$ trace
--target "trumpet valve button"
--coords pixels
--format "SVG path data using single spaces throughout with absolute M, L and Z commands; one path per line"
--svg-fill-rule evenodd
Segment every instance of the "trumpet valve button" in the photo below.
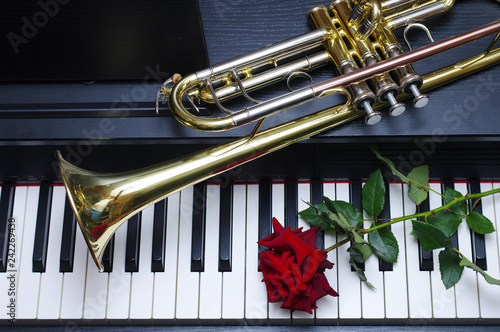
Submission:
M 428 95 L 424 94 L 422 94 L 416 97 L 415 96 L 414 102 L 414 106 L 417 108 L 422 108 L 426 106 L 429 102 L 430 99 L 429 99 Z
M 367 114 L 365 118 L 365 123 L 368 125 L 374 125 L 378 123 L 381 119 L 381 113 L 372 109 L 371 105 L 368 101 L 364 101 L 363 103 L 363 107 L 365 110 Z
M 426 106 L 429 102 L 429 96 L 425 94 L 421 94 L 416 85 L 415 84 L 411 84 L 410 87 L 410 89 L 415 98 L 414 99 L 414 106 L 417 108 L 422 108 Z
M 387 99 L 391 105 L 389 112 L 391 116 L 398 116 L 404 113 L 406 109 L 406 106 L 402 103 L 398 103 L 396 99 L 392 93 L 390 92 L 388 93 L 387 94 Z

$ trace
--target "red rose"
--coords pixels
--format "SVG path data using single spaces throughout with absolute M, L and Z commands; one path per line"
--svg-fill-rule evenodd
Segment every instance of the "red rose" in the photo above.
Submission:
M 292 231 L 289 226 L 286 230 L 274 217 L 273 219 L 274 233 L 257 243 L 271 248 L 261 252 L 259 267 L 263 274 L 263 281 L 266 285 L 269 302 L 284 302 L 281 308 L 293 310 L 301 310 L 312 314 L 312 309 L 317 309 L 316 301 L 325 295 L 338 296 L 337 292 L 331 288 L 323 272 L 333 267 L 333 263 L 327 260 L 327 252 L 317 250 L 316 241 L 316 235 L 319 228 L 312 228 L 302 233 L 302 228 Z
M 106 229 L 108 225 L 106 224 L 101 224 L 103 225 L 98 225 L 91 228 L 90 232 L 94 240 L 96 240 L 103 234 Z

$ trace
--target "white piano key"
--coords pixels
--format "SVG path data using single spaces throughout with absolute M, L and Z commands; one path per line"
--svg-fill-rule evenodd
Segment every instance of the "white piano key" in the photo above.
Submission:
M 477 288 L 477 272 L 467 268 L 465 268 L 460 281 L 456 284 L 455 289 L 456 302 L 457 318 L 460 323 L 468 324 L 477 322 L 479 315 L 479 302 Z M 458 239 L 459 251 L 469 259 L 472 261 L 472 255 L 471 232 L 464 219 L 458 228 Z M 467 194 L 467 184 L 462 182 L 460 183 L 455 183 L 455 190 L 465 195 Z
M 310 183 L 297 183 L 297 196 L 298 194 L 297 202 L 297 206 L 298 212 L 308 208 L 307 202 L 311 202 Z M 292 313 L 292 321 L 294 325 L 310 325 L 314 324 L 314 320 L 315 314 L 314 309 L 312 314 L 301 311 L 296 311 Z M 298 228 L 303 228 L 303 232 L 310 228 L 310 224 L 306 222 L 303 218 L 299 216 L 298 219 Z
M 152 323 L 152 319 L 154 274 L 151 270 L 153 229 L 154 219 L 154 203 L 142 211 L 141 218 L 139 272 L 132 273 L 130 305 L 130 319 L 133 324 L 148 324 Z
M 432 292 L 432 302 L 433 318 L 439 321 L 440 324 L 452 324 L 456 318 L 455 299 L 455 286 L 447 290 L 446 289 L 441 279 L 441 274 L 439 268 L 439 252 L 442 250 L 441 249 L 433 251 L 433 265 L 434 269 L 430 272 Z M 442 206 L 442 197 L 434 193 L 430 192 L 429 195 L 429 207 L 431 210 Z M 441 192 L 441 183 L 430 183 L 430 188 L 438 192 Z
M 178 252 L 178 259 L 176 303 L 176 319 L 181 323 L 186 320 L 192 321 L 198 319 L 199 297 L 199 283 L 200 276 L 198 272 L 191 272 L 191 251 L 192 229 L 193 199 L 193 187 L 189 187 L 181 192 L 180 215 L 179 245 Z
M 496 231 L 485 235 L 485 239 L 487 266 L 487 272 L 492 278 L 500 279 L 500 266 L 498 234 L 498 228 L 500 225 L 500 193 L 493 196 L 489 196 L 482 198 L 482 205 L 483 213 L 493 224 Z M 500 310 L 498 310 L 498 299 L 500 299 L 500 286 L 488 284 L 481 275 L 478 275 L 478 282 L 480 306 L 480 323 L 496 324 L 500 324 Z M 500 188 L 500 183 L 481 183 L 481 192 L 485 192 L 490 190 Z
M 20 265 L 21 251 L 23 244 L 23 237 L 25 221 L 25 215 L 27 200 L 28 187 L 24 186 L 15 186 L 15 192 L 12 216 L 14 228 L 11 237 L 12 241 L 9 247 L 10 251 L 8 252 L 6 273 L 1 275 L 0 276 L 0 301 L 4 306 L 0 312 L 0 321 L 8 321 L 17 317 L 16 313 L 17 303 L 16 294 L 19 289 L 19 269 Z
M 339 297 L 325 296 L 317 301 L 316 318 L 316 324 L 321 325 L 336 325 L 338 319 Z M 325 270 L 324 274 L 332 288 L 338 292 L 338 279 L 337 272 L 338 268 L 337 253 L 338 249 L 328 252 L 328 260 L 334 264 L 334 268 Z M 323 186 L 323 195 L 333 200 L 336 199 L 335 184 L 333 183 L 325 183 Z M 324 245 L 325 249 L 337 243 L 336 232 L 333 231 L 324 233 Z
M 63 279 L 63 273 L 59 272 L 61 244 L 65 202 L 65 188 L 62 186 L 56 186 L 53 190 L 48 244 L 47 255 L 46 272 L 41 274 L 40 294 L 38 312 L 38 320 L 49 320 L 49 323 L 54 323 L 59 319 L 61 303 L 61 299 Z
M 179 225 L 180 203 L 180 192 L 169 196 L 167 206 L 166 242 L 165 253 L 165 268 L 164 272 L 155 272 L 154 277 L 153 319 L 157 324 L 172 322 L 175 318 L 175 313 L 177 282 L 177 268 L 179 240 Z M 187 243 L 182 242 L 181 246 L 187 246 Z
M 247 212 L 246 205 L 246 185 L 241 185 L 237 184 L 233 186 L 233 203 L 232 210 L 233 214 L 232 233 L 232 247 L 231 272 L 223 272 L 222 277 L 222 283 L 223 287 L 222 292 L 222 319 L 230 324 L 241 323 L 244 321 L 245 313 L 245 272 L 246 226 L 246 216 Z M 253 251 L 254 255 L 257 256 L 257 251 Z
M 87 271 L 85 283 L 85 292 L 83 314 L 84 320 L 87 325 L 103 324 L 105 322 L 106 314 L 106 309 L 108 293 L 108 281 L 110 272 L 99 272 L 92 257 L 88 253 L 87 262 Z M 112 269 L 116 269 L 114 265 Z
M 410 324 L 417 323 L 430 324 L 432 317 L 432 307 L 431 292 L 430 275 L 428 271 L 420 271 L 419 264 L 419 252 L 418 241 L 414 236 L 410 234 L 412 232 L 411 221 L 406 221 L 407 226 L 405 230 L 406 240 L 406 256 L 407 270 L 408 292 L 409 318 Z M 407 195 L 408 189 L 407 185 L 403 183 L 403 202 L 405 215 L 413 215 L 416 211 L 416 206 Z
M 406 278 L 406 256 L 405 233 L 405 222 L 401 222 L 391 225 L 391 230 L 399 244 L 399 253 L 397 263 L 393 264 L 393 271 L 384 271 L 384 285 L 385 309 L 386 319 L 392 324 L 403 324 L 407 321 L 408 315 L 407 281 Z M 396 218 L 404 215 L 403 206 L 403 189 L 401 184 L 389 183 L 390 203 L 390 212 L 391 218 Z
M 106 309 L 106 318 L 111 324 L 116 323 L 122 323 L 128 320 L 130 304 L 131 273 L 125 271 L 125 257 L 127 237 L 127 222 L 124 222 L 115 232 L 114 254 L 113 263 L 113 271 L 109 273 L 108 290 Z
M 74 323 L 78 324 L 83 322 L 85 291 L 85 285 L 87 270 L 87 263 L 88 249 L 79 225 L 76 229 L 75 240 L 73 271 L 71 272 L 64 273 L 63 278 L 60 318 L 65 323 Z M 90 268 L 95 270 L 97 269 L 93 261 Z
M 211 323 L 220 324 L 222 316 L 221 310 L 222 306 L 222 272 L 218 271 L 219 234 L 220 208 L 220 185 L 207 185 L 207 192 L 205 242 L 205 261 L 204 272 L 200 273 L 200 293 L 199 316 L 201 322 L 208 321 Z
M 371 288 L 365 282 L 361 283 L 362 320 L 364 324 L 381 324 L 383 321 L 385 316 L 384 293 L 384 272 L 379 271 L 379 260 L 376 255 L 372 255 L 365 263 L 365 275 L 369 282 L 376 288 Z M 366 212 L 363 212 L 363 217 L 365 220 L 362 226 L 366 229 L 372 226 L 373 221 Z
M 285 227 L 285 183 L 272 183 L 272 216 L 275 218 Z M 281 302 L 277 302 L 273 303 L 269 303 L 269 319 L 271 324 L 275 324 L 286 325 L 291 324 L 291 317 L 290 310 L 280 308 L 283 303 Z M 272 231 L 274 232 L 274 228 Z
M 258 269 L 258 246 L 257 242 L 259 239 L 259 189 L 258 185 L 250 184 L 247 187 L 247 220 L 246 224 L 247 228 L 246 237 L 247 237 L 245 281 L 246 282 L 245 291 L 245 317 L 248 325 L 267 325 L 268 319 L 268 308 L 267 293 L 265 285 L 262 281 L 262 274 Z
M 338 261 L 338 288 L 337 292 L 339 293 L 339 319 L 341 324 L 359 323 L 360 319 L 362 317 L 361 306 L 361 287 L 359 279 L 356 272 L 351 271 L 351 266 L 349 262 L 349 255 L 347 252 L 348 244 L 347 244 L 337 249 Z M 347 202 L 350 202 L 349 183 L 336 183 L 336 199 Z M 343 237 L 338 239 L 339 241 L 343 240 Z
M 21 322 L 33 323 L 37 313 L 38 305 L 40 281 L 40 273 L 32 273 L 33 261 L 33 253 L 34 239 L 37 217 L 37 210 L 40 187 L 31 185 L 28 189 L 25 219 L 25 224 L 19 270 L 19 278 L 17 300 L 17 320 Z

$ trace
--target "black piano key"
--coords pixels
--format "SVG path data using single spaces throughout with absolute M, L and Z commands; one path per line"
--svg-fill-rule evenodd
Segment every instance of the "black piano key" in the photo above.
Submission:
M 272 228 L 272 196 L 271 192 L 272 190 L 272 186 L 271 182 L 267 180 L 263 180 L 259 186 L 259 240 L 263 239 L 271 234 Z M 259 253 L 260 253 L 268 248 L 259 244 Z
M 390 199 L 389 190 L 386 190 L 384 207 L 381 213 L 378 218 L 381 224 L 382 223 L 386 222 L 391 219 L 390 210 Z M 390 263 L 385 261 L 381 259 L 379 259 L 379 271 L 393 271 L 393 263 Z M 391 229 L 391 226 L 387 226 L 387 228 Z
M 220 200 L 220 213 L 219 236 L 219 262 L 218 264 L 219 272 L 231 272 L 232 242 L 232 218 L 233 212 L 232 208 L 233 202 L 233 187 L 231 183 L 226 183 L 221 185 Z
M 311 198 L 310 203 L 313 204 L 321 203 L 323 200 L 323 183 L 320 181 L 315 180 L 311 182 Z M 316 242 L 316 246 L 317 244 L 319 250 L 324 250 L 324 232 L 320 229 L 317 234 Z
M 109 272 L 109 273 L 113 272 L 113 266 L 114 250 L 115 236 L 113 235 L 110 239 L 104 251 L 102 261 L 103 268 L 103 272 Z
M 39 199 L 38 204 L 37 219 L 35 233 L 33 256 L 33 272 L 45 272 L 48 244 L 51 207 L 53 187 L 46 183 L 42 183 L 40 187 Z
M 420 244 L 420 242 L 418 246 L 419 250 L 419 267 L 420 271 L 432 271 L 434 270 L 433 261 L 433 252 L 424 250 Z M 427 197 L 427 199 L 423 201 L 420 205 L 417 206 L 417 209 L 418 213 L 423 212 L 429 211 L 430 207 L 429 206 L 429 200 Z
M 204 272 L 205 233 L 206 200 L 206 183 L 200 183 L 194 186 L 193 210 L 192 225 L 192 232 L 191 255 L 191 272 Z
M 141 227 L 141 212 L 140 212 L 130 218 L 127 222 L 127 238 L 126 242 L 125 263 L 125 272 L 138 272 L 139 270 L 140 241 Z
M 10 184 L 4 183 L 2 187 L 0 202 L 0 272 L 5 272 L 7 268 L 7 263 L 9 247 L 9 233 L 10 229 L 9 222 L 12 218 L 14 199 L 15 188 Z
M 292 231 L 298 229 L 298 216 L 297 212 L 298 198 L 298 194 L 297 181 L 294 179 L 288 179 L 285 183 L 285 215 L 284 228 L 290 227 Z
M 350 186 L 350 202 L 355 208 L 361 212 L 363 211 L 362 202 L 362 185 L 361 181 L 354 180 L 356 181 L 351 181 Z M 363 270 L 364 271 L 365 270 L 365 266 L 364 262 L 362 263 L 357 263 L 357 267 Z M 355 271 L 354 267 L 351 266 L 351 271 Z
M 451 180 L 447 179 L 446 181 L 445 179 L 441 185 L 442 193 L 444 193 L 447 187 L 448 188 L 454 189 L 454 182 Z M 451 242 L 452 241 L 454 248 L 459 249 L 458 237 L 458 233 L 456 231 L 450 238 Z M 443 199 L 442 203 L 443 205 L 445 204 L 444 199 Z
M 153 237 L 152 250 L 152 259 L 151 272 L 165 272 L 165 255 L 166 237 L 167 207 L 168 203 L 167 199 L 163 199 L 155 204 L 154 211 Z
M 63 221 L 63 226 L 61 243 L 60 260 L 60 272 L 73 272 L 73 265 L 75 244 L 75 240 L 77 224 L 76 218 L 72 209 L 70 201 L 66 195 L 65 203 L 65 207 Z
M 472 248 L 473 252 L 472 254 L 473 262 L 479 267 L 484 270 L 487 270 L 486 253 L 484 234 L 479 234 L 471 230 L 472 242 Z M 469 188 L 468 190 L 470 194 L 475 194 L 481 192 L 479 180 L 474 179 L 469 182 Z M 473 210 L 481 214 L 483 213 L 481 200 L 479 200 Z M 469 201 L 469 212 L 472 209 L 473 201 Z

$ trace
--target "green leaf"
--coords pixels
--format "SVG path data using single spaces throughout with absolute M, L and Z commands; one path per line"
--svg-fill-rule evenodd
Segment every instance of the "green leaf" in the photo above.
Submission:
M 366 285 L 373 289 L 375 289 L 375 287 L 369 282 L 368 281 L 364 273 L 363 269 L 360 269 L 356 264 L 353 257 L 352 258 L 352 254 L 350 258 L 350 263 L 351 265 L 357 273 L 358 276 L 360 280 L 366 283 Z
M 494 278 L 490 276 L 484 271 L 476 265 L 469 261 L 465 256 L 461 255 L 462 257 L 461 262 L 460 260 L 460 265 L 463 266 L 470 268 L 473 270 L 482 274 L 486 281 L 490 284 L 499 285 L 500 287 L 500 280 Z
M 381 173 L 379 169 L 369 175 L 368 182 L 363 186 L 362 193 L 362 204 L 363 208 L 371 218 L 376 218 L 382 211 L 385 201 L 385 186 L 383 178 Z
M 448 209 L 456 214 L 460 216 L 464 216 L 467 215 L 468 210 L 467 209 L 467 205 L 465 200 L 453 205 Z M 462 198 L 463 196 L 461 193 L 455 190 L 450 188 L 446 188 L 444 194 L 443 192 L 444 200 L 445 204 L 447 204 L 455 200 L 453 199 L 455 198 Z
M 365 244 L 355 244 L 350 247 L 358 251 L 362 256 L 363 261 L 365 261 L 370 257 L 373 252 L 369 245 Z
M 411 181 L 409 185 L 408 194 L 409 198 L 417 205 L 421 204 L 428 196 L 429 178 L 429 170 L 427 165 L 423 165 L 413 169 L 407 176 Z
M 393 162 L 389 159 L 385 157 L 384 157 L 379 153 L 377 148 L 373 145 L 368 144 L 368 146 L 377 157 L 380 160 L 386 164 L 391 170 L 392 174 L 400 178 L 403 182 L 408 183 L 409 183 L 408 179 L 401 173 L 397 170 Z
M 329 211 L 327 208 L 325 203 L 319 203 L 313 205 L 309 204 L 310 207 L 298 213 L 305 220 L 313 227 L 320 227 L 323 231 L 330 230 L 335 230 L 335 228 L 329 223 L 327 219 L 321 217 L 319 213 L 328 213 Z
M 481 234 L 487 234 L 491 233 L 495 231 L 495 229 L 492 223 L 488 218 L 481 214 L 474 211 L 468 215 L 468 216 L 466 220 L 467 223 L 470 229 L 471 229 L 475 232 Z
M 460 263 L 461 259 L 460 255 L 454 250 L 449 248 L 446 248 L 439 253 L 439 265 L 441 276 L 441 278 L 446 289 L 448 289 L 455 285 L 460 279 L 464 268 Z
M 380 258 L 390 263 L 394 263 L 398 261 L 397 260 L 399 249 L 397 241 L 395 237 L 390 229 L 386 227 L 368 233 L 368 241 L 373 249 L 375 254 Z
M 462 221 L 462 218 L 453 213 L 449 211 L 440 211 L 436 213 L 427 217 L 427 222 L 442 231 L 445 236 L 450 237 L 455 233 L 458 227 Z
M 433 226 L 424 222 L 414 220 L 412 221 L 413 229 L 412 234 L 418 238 L 423 249 L 428 251 L 440 248 L 452 247 L 453 245 L 452 241 L 440 230 Z
M 363 239 L 360 235 L 356 233 L 354 229 L 353 228 L 352 232 L 355 242 L 358 243 L 362 244 L 363 243 L 368 243 L 367 241 Z
M 337 215 L 332 212 L 329 211 L 325 213 L 321 212 L 319 216 L 324 220 L 325 220 L 325 223 L 330 224 L 333 230 L 335 230 L 338 234 L 343 235 L 347 233 L 345 227 L 344 227 L 338 223 L 340 222 L 338 221 L 342 222 L 338 215 Z M 344 226 L 349 226 L 347 223 Z
M 324 200 L 328 209 L 336 214 L 344 216 L 347 221 L 351 226 L 359 228 L 362 227 L 363 220 L 363 216 L 362 212 L 358 211 L 354 206 L 347 202 L 343 201 L 332 201 L 327 197 L 323 197 Z

